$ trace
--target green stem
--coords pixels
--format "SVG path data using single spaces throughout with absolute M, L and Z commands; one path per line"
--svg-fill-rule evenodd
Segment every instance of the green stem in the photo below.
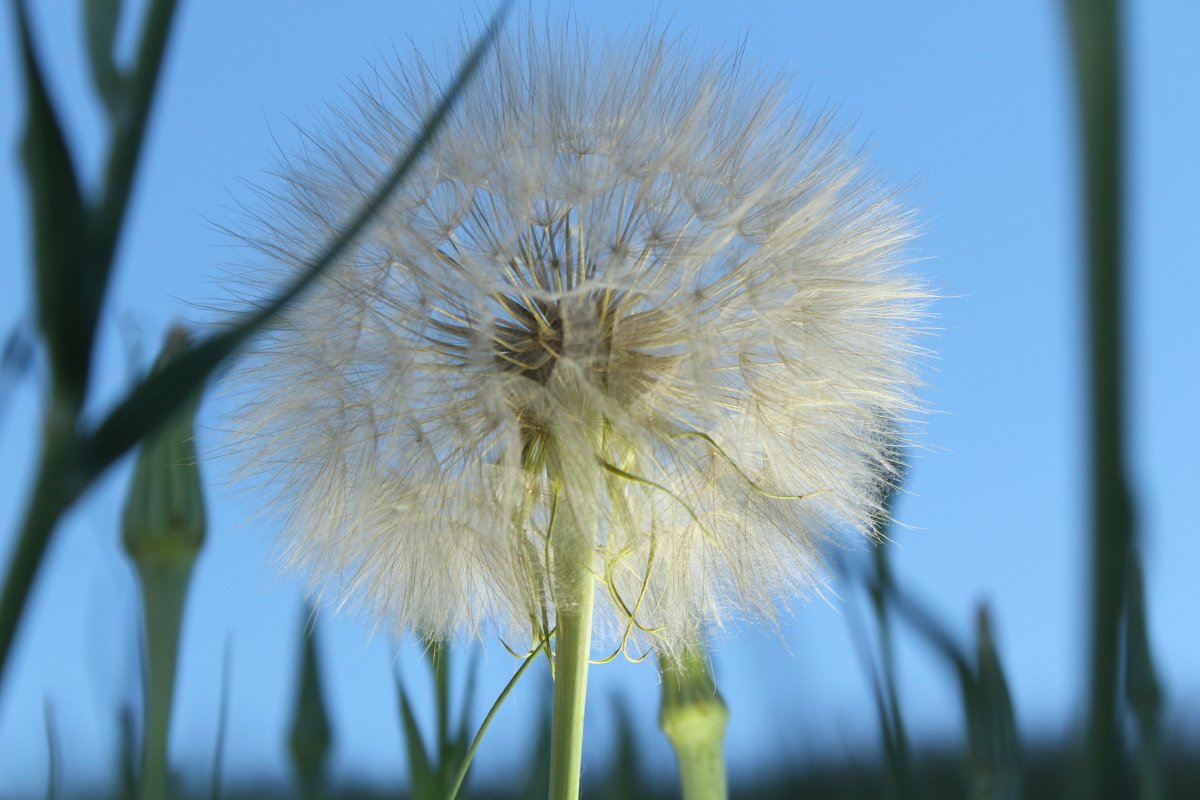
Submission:
M 544 640 L 528 655 L 501 692 L 480 725 L 455 774 L 446 796 L 446 800 L 455 800 L 460 789 L 465 779 L 474 756 L 492 720 L 507 697 L 525 672 L 534 662 L 543 648 L 548 646 L 548 641 Z
M 724 736 L 729 714 L 726 705 L 718 692 L 703 650 L 696 648 L 685 651 L 678 659 L 660 655 L 659 663 L 662 680 L 662 704 L 660 714 L 660 726 L 671 742 L 676 754 L 684 800 L 725 800 L 728 796 L 723 747 Z
M 591 562 L 595 547 L 571 525 L 563 525 L 554 531 L 554 559 L 553 576 L 557 616 L 554 659 L 554 683 L 550 783 L 550 800 L 576 800 L 579 796 L 586 691 L 592 633 L 595 578 Z
M 1088 319 L 1091 409 L 1090 434 L 1092 558 L 1091 573 L 1091 638 L 1087 767 L 1081 795 L 1090 799 L 1120 797 L 1124 757 L 1118 709 L 1119 642 L 1126 569 L 1134 543 L 1132 502 L 1124 472 L 1124 404 L 1123 259 L 1124 255 L 1122 141 L 1121 8 L 1120 0 L 1068 0 L 1067 9 L 1074 46 L 1082 138 L 1086 201 Z
M 141 777 L 139 785 L 139 800 L 163 800 L 168 797 L 169 779 L 167 749 L 175 680 L 180 632 L 191 568 L 191 562 L 184 564 L 139 564 L 146 628 L 146 682 Z

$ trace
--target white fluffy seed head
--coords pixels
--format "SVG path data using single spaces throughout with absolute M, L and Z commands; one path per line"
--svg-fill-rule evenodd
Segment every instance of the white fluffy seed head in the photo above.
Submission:
M 554 625 L 555 599 L 550 574 L 556 513 L 594 520 L 599 636 L 616 647 L 640 636 L 669 651 L 707 625 L 746 615 L 765 619 L 822 580 L 822 552 L 851 532 L 872 530 L 904 421 L 914 409 L 914 340 L 929 293 L 904 270 L 910 218 L 828 131 L 827 119 L 810 119 L 786 95 L 786 85 L 748 72 L 740 59 L 702 58 L 655 34 L 614 46 L 597 44 L 581 29 L 530 26 L 500 39 L 445 128 L 380 215 L 320 283 L 291 308 L 240 365 L 239 451 L 282 509 L 287 563 L 308 570 L 315 588 L 365 604 L 377 622 L 430 635 L 478 634 L 486 622 L 511 639 L 536 642 Z M 420 60 L 375 74 L 300 155 L 288 158 L 246 238 L 275 264 L 251 276 L 260 286 L 284 283 L 356 211 L 411 142 L 450 79 Z

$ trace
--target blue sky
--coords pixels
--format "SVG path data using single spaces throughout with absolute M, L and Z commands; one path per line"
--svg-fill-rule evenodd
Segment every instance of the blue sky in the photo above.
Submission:
M 664 2 L 657 17 L 704 49 L 730 50 L 744 38 L 749 58 L 793 75 L 793 91 L 815 110 L 834 109 L 919 214 L 924 234 L 914 248 L 923 274 L 942 292 L 924 396 L 930 407 L 899 516 L 896 557 L 900 579 L 966 639 L 977 602 L 990 603 L 1022 727 L 1028 733 L 1057 733 L 1078 724 L 1083 690 L 1086 461 L 1075 126 L 1064 22 L 1056 3 Z M 171 320 L 206 316 L 196 305 L 223 295 L 220 276 L 243 255 L 219 229 L 282 145 L 375 62 L 439 46 L 476 18 L 474 3 L 440 10 L 433 4 L 183 0 L 102 334 L 95 409 L 104 408 L 149 360 Z M 1193 420 L 1200 403 L 1193 307 L 1200 290 L 1193 235 L 1198 214 L 1200 107 L 1195 92 L 1200 5 L 1184 0 L 1140 0 L 1127 8 L 1130 206 L 1130 466 L 1146 553 L 1153 635 L 1175 716 L 1200 711 L 1200 642 L 1194 586 L 1200 553 L 1191 497 L 1200 438 Z M 44 700 L 54 703 L 69 785 L 104 772 L 118 704 L 136 695 L 135 585 L 116 543 L 126 467 L 113 472 L 69 517 L 51 548 L 0 696 L 0 789 L 39 790 L 45 776 Z M 227 486 L 229 466 L 218 459 L 205 465 L 212 510 L 209 544 L 197 568 L 185 630 L 172 754 L 184 771 L 205 772 L 212 751 L 224 643 L 233 643 L 228 770 L 282 776 L 303 602 L 299 579 L 277 573 L 270 531 L 245 521 L 253 510 Z M 716 644 L 715 667 L 733 713 L 728 746 L 735 776 L 783 757 L 861 753 L 877 746 L 869 686 L 855 657 L 846 619 L 864 608 L 848 584 L 836 584 L 827 600 L 803 604 L 779 632 L 737 628 Z M 414 682 L 425 677 L 411 641 L 398 651 L 354 617 L 320 619 L 340 773 L 399 780 L 402 756 L 390 671 L 395 660 Z M 17 152 L 21 100 L 8 13 L 0 17 L 0 236 L 8 265 L 0 273 L 0 334 L 30 316 L 29 241 Z M 100 161 L 100 108 L 87 92 L 77 2 L 36 3 L 38 35 L 85 174 L 94 184 Z M 651 759 L 670 757 L 654 726 L 658 693 L 653 666 L 619 663 L 594 669 L 588 735 L 598 758 L 611 734 L 611 697 L 626 697 Z M 11 540 L 36 452 L 37 379 L 14 390 L 0 423 L 0 549 Z M 921 740 L 954 738 L 962 723 L 951 678 L 921 645 L 905 637 L 901 657 L 904 702 Z M 512 751 L 506 737 L 524 735 L 548 685 L 543 675 L 528 681 L 509 702 L 481 755 L 482 770 L 502 770 Z M 639 29 L 652 16 L 650 4 L 627 0 L 574 8 L 595 30 Z M 480 696 L 496 693 L 516 665 L 502 648 L 488 647 Z M 203 410 L 202 449 L 218 451 L 219 402 Z

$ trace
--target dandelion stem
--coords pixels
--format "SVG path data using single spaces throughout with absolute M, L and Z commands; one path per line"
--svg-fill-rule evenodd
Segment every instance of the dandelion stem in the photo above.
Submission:
M 591 568 L 592 543 L 572 525 L 562 524 L 555 532 L 553 577 L 556 591 L 557 615 L 555 653 L 550 782 L 550 800 L 576 800 L 579 795 L 587 676 L 589 665 L 595 585 L 595 575 Z

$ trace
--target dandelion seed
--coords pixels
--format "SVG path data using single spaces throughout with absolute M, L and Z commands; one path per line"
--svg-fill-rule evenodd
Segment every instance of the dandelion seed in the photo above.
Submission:
M 284 511 L 287 563 L 307 570 L 315 587 L 365 607 L 389 628 L 445 637 L 492 628 L 508 642 L 536 646 L 580 600 L 566 595 L 556 573 L 568 559 L 585 571 L 596 609 L 595 652 L 643 654 L 648 642 L 668 653 L 692 640 L 700 628 L 745 616 L 766 619 L 822 581 L 822 555 L 831 545 L 872 528 L 900 422 L 913 411 L 914 334 L 929 294 L 904 269 L 910 218 L 828 128 L 788 100 L 786 84 L 752 73 L 741 58 L 701 58 L 656 35 L 616 45 L 593 43 L 584 32 L 529 28 L 502 39 L 418 168 L 351 250 L 243 362 L 237 383 L 249 394 L 238 419 L 242 453 Z M 289 158 L 247 238 L 277 264 L 265 284 L 286 280 L 356 208 L 407 145 L 447 81 L 426 61 L 381 70 L 356 90 L 329 130 L 311 134 L 304 154 Z

